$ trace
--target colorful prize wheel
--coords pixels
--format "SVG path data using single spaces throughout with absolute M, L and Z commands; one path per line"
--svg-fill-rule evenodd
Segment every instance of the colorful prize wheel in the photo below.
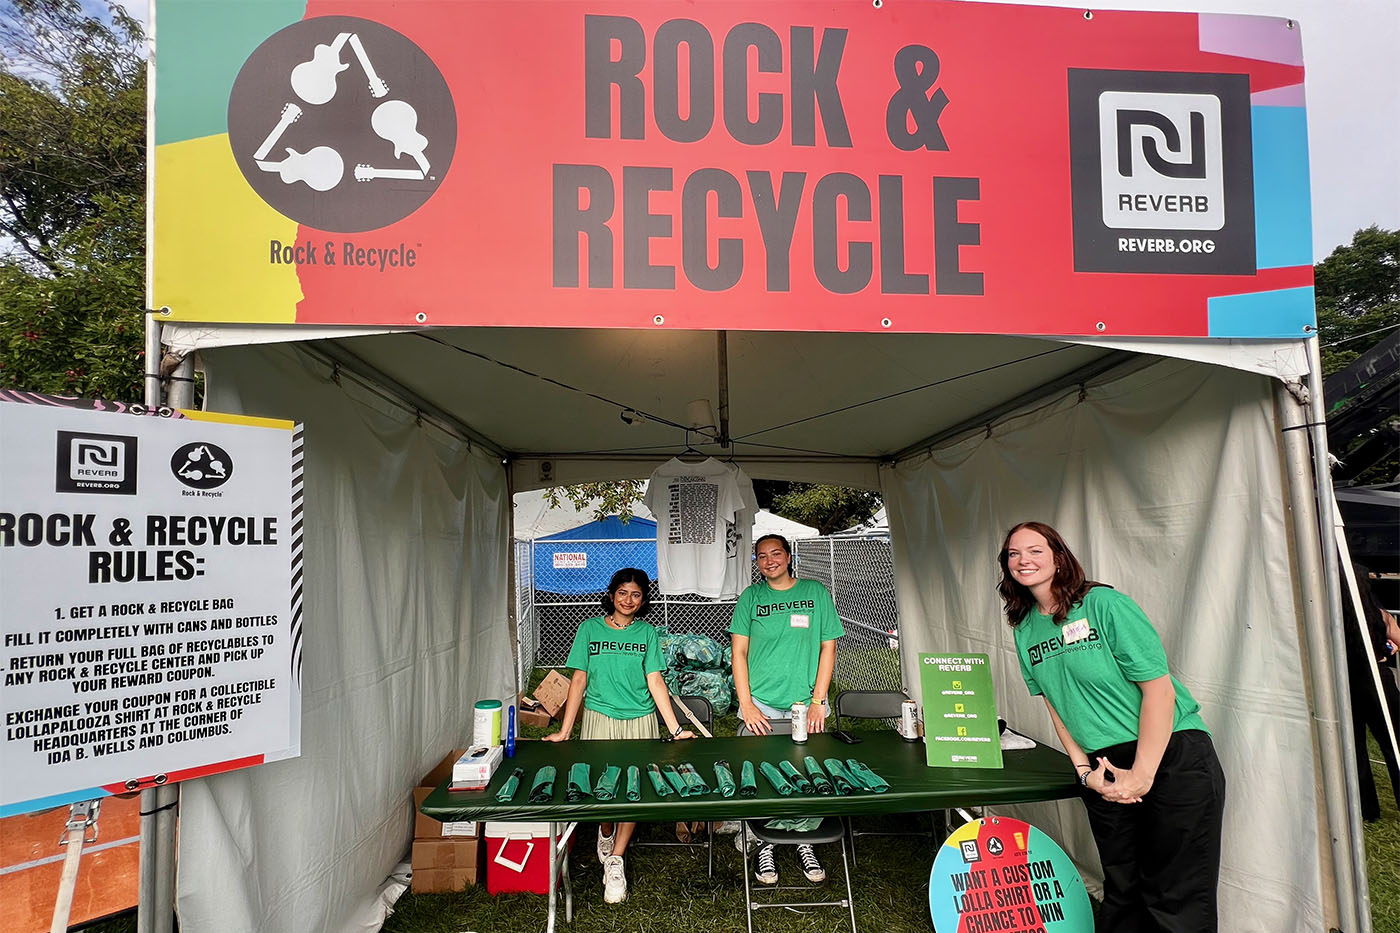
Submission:
M 1053 839 L 1024 821 L 1002 817 L 991 817 L 969 822 L 954 831 L 940 848 L 931 871 L 929 891 L 930 912 L 937 933 L 1091 933 L 1094 922 L 1087 892 L 1074 864 Z

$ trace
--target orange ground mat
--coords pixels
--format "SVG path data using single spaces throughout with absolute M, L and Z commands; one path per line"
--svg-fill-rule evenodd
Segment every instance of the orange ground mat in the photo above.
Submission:
M 50 928 L 65 850 L 59 846 L 70 810 L 66 806 L 40 813 L 0 819 L 0 929 L 9 933 L 44 933 Z M 96 842 L 83 848 L 69 924 L 76 924 L 135 907 L 138 899 L 139 847 L 139 797 L 127 799 L 108 797 L 102 799 Z

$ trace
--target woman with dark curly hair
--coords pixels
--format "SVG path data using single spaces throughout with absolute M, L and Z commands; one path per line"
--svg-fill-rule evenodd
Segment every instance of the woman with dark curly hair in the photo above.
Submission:
M 1164 648 L 1150 621 L 1134 601 L 1105 584 L 1090 581 L 1059 533 L 1042 522 L 1023 522 L 1009 530 L 998 556 L 1002 579 L 998 587 L 1014 637 L 1024 679 L 1032 695 L 1042 695 L 1059 738 L 1076 769 L 1104 872 L 1104 897 L 1098 929 L 1112 933 L 1159 931 L 1202 933 L 1217 930 L 1217 897 L 1225 780 L 1197 702 L 1169 673 Z
M 659 711 L 672 737 L 685 740 L 695 736 L 678 723 L 662 673 L 664 665 L 656 629 L 640 620 L 650 609 L 649 576 L 638 568 L 623 568 L 614 574 L 600 602 L 605 614 L 581 623 L 564 666 L 574 669 L 559 731 L 543 738 L 547 742 L 567 742 L 582 706 L 581 739 L 606 739 L 659 738 L 655 714 Z M 600 824 L 596 851 L 603 868 L 605 903 L 617 903 L 626 898 L 627 887 L 622 857 L 637 823 Z

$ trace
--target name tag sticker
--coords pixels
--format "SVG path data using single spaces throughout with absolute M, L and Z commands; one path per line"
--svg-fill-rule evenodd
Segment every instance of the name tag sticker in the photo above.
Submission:
M 1090 627 L 1087 619 L 1081 619 L 1068 623 L 1062 627 L 1062 641 L 1066 644 L 1070 644 L 1084 639 L 1088 637 L 1090 633 Z
M 809 628 L 809 616 L 806 614 L 792 614 L 790 617 L 790 626 L 796 628 Z

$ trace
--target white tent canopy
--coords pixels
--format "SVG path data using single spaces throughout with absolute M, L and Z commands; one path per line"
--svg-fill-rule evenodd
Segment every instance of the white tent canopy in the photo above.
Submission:
M 303 758 L 191 783 L 183 802 L 179 905 L 187 924 L 229 913 L 262 930 L 373 929 L 382 913 L 378 892 L 409 838 L 407 788 L 463 734 L 475 699 L 513 692 L 505 594 L 507 489 L 645 476 L 687 444 L 681 423 L 688 402 L 706 397 L 722 410 L 716 339 L 726 339 L 729 430 L 738 462 L 754 477 L 829 482 L 882 490 L 895 542 L 906 683 L 918 650 L 985 650 L 995 657 L 998 707 L 1034 738 L 1055 743 L 1044 709 L 1026 694 L 992 589 L 999 537 L 1010 524 L 1033 517 L 1059 524 L 1094 575 L 1136 596 L 1159 626 L 1175 671 L 1202 702 L 1231 784 L 1221 891 L 1223 929 L 1316 930 L 1335 915 L 1328 820 L 1313 773 L 1335 723 L 1315 723 L 1305 685 L 1322 675 L 1302 624 L 1316 560 L 1301 566 L 1285 476 L 1283 407 L 1296 407 L 1275 377 L 1291 377 L 1306 352 L 1277 342 L 1210 344 L 1199 363 L 1191 341 L 1106 344 L 1012 337 L 744 332 L 470 329 L 364 334 L 314 342 L 227 346 L 221 328 L 177 328 L 168 337 L 203 354 L 211 408 L 304 420 L 308 450 L 307 635 Z M 1033 809 L 1092 877 L 1097 863 L 1080 807 L 1062 803 Z

